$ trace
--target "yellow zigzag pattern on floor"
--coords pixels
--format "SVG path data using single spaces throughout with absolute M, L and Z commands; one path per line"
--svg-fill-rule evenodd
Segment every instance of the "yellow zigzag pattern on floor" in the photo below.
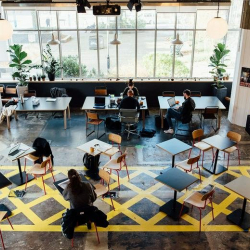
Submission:
M 120 184 L 137 193 L 134 197 L 130 199 L 125 203 L 121 204 L 114 199 L 115 211 L 111 210 L 107 215 L 109 220 L 122 213 L 140 225 L 110 225 L 106 228 L 98 228 L 98 231 L 124 231 L 153 232 L 157 231 L 166 232 L 178 232 L 191 231 L 195 232 L 199 230 L 199 221 L 186 214 L 181 219 L 192 225 L 155 225 L 167 215 L 159 212 L 147 221 L 128 208 L 145 198 L 160 206 L 166 203 L 152 194 L 165 185 L 158 183 L 144 190 L 129 182 L 126 175 L 124 178 L 120 177 Z M 64 207 L 68 208 L 69 204 L 56 189 L 52 189 L 49 185 L 45 184 L 47 195 L 43 195 L 26 204 L 21 199 L 17 198 L 8 197 L 10 190 L 8 187 L 1 189 L 0 199 L 7 198 L 17 207 L 12 212 L 12 217 L 22 213 L 35 225 L 16 225 L 13 221 L 14 230 L 17 231 L 61 232 L 61 225 L 49 225 L 60 219 L 65 209 L 56 213 L 47 219 L 43 220 L 31 210 L 32 207 L 52 198 Z M 200 190 L 210 184 L 215 184 L 216 187 L 229 193 L 229 196 L 223 200 L 220 204 L 214 204 L 214 213 L 215 219 L 222 213 L 227 215 L 233 212 L 226 208 L 238 198 L 242 198 L 222 185 L 214 181 L 222 175 L 227 173 L 236 177 L 243 175 L 250 177 L 250 167 L 244 166 L 239 167 L 229 167 L 228 171 L 216 176 L 211 174 L 208 178 L 202 177 L 202 183 L 197 182 L 197 186 L 187 191 L 183 191 L 185 194 L 178 199 L 180 203 L 195 190 Z M 234 225 L 208 225 L 212 220 L 212 215 L 210 211 L 208 214 L 202 217 L 202 231 L 242 231 L 242 229 Z M 167 169 L 164 167 L 128 167 L 129 171 L 134 171 L 130 173 L 130 180 L 134 179 L 142 173 L 154 178 L 158 175 L 150 171 L 153 170 L 162 170 Z M 1 166 L 0 170 L 6 170 L 11 171 L 4 175 L 8 178 L 18 173 L 17 166 Z M 67 176 L 67 172 L 71 167 L 54 167 L 54 171 L 55 179 L 61 173 Z M 42 181 L 39 179 L 28 183 L 31 191 L 33 185 L 37 185 L 43 193 Z M 76 228 L 76 232 L 90 232 L 84 224 Z M 113 174 L 111 176 L 115 182 L 111 184 L 111 190 L 117 187 L 117 176 Z M 1 223 L 1 230 L 8 231 L 12 230 L 8 224 L 4 225 Z M 45 180 L 50 179 L 52 184 L 51 174 L 47 174 L 44 178 Z M 14 190 L 23 190 L 25 185 L 11 189 Z M 110 205 L 110 199 L 105 197 L 104 201 Z M 83 170 L 83 167 L 73 167 L 77 170 Z M 122 197 L 122 193 L 127 191 L 120 191 L 120 197 Z M 232 170 L 236 170 L 242 174 L 239 174 Z M 197 173 L 194 173 L 194 176 L 199 177 Z

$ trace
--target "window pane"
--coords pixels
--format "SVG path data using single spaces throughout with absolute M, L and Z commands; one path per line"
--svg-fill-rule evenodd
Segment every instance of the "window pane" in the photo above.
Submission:
M 160 29 L 174 29 L 175 27 L 175 13 L 157 13 L 157 28 Z
M 19 30 L 24 29 L 28 30 L 29 29 L 37 29 L 36 11 L 7 11 L 7 19 L 12 23 L 13 29 L 17 29 Z
M 193 31 L 181 31 L 177 32 L 179 33 L 181 41 L 183 41 L 183 45 L 180 45 L 180 47 L 176 46 L 175 51 L 175 67 L 174 76 L 177 77 L 190 77 L 191 73 L 191 66 L 192 50 L 193 44 L 192 46 L 193 38 Z M 172 50 L 173 52 L 173 48 L 172 46 Z
M 192 29 L 194 28 L 195 20 L 195 13 L 177 13 L 177 29 Z
M 114 17 L 106 17 L 98 16 L 98 29 L 115 29 L 116 27 L 116 18 Z
M 159 31 L 157 32 L 156 57 L 156 77 L 171 77 L 172 75 L 173 57 L 170 49 L 171 47 L 171 40 L 173 39 L 174 35 L 174 31 Z
M 39 21 L 40 29 L 49 29 L 49 30 L 53 29 L 57 29 L 57 28 L 56 11 L 39 11 Z
M 118 18 L 118 28 L 121 29 L 135 29 L 135 12 L 132 12 L 128 10 L 123 10 L 122 9 L 121 14 Z
M 85 78 L 97 78 L 98 76 L 98 71 L 97 52 L 97 39 L 96 32 L 87 32 L 83 31 L 81 32 L 80 33 L 81 53 L 82 71 L 82 77 Z
M 11 80 L 12 78 L 11 74 L 12 74 L 13 71 L 12 68 L 9 67 L 10 58 L 9 53 L 6 52 L 7 48 L 8 50 L 8 45 L 7 41 L 0 41 L 0 56 L 1 60 L 0 61 L 0 79 L 2 80 L 7 79 Z
M 142 11 L 137 13 L 137 28 L 140 29 L 155 29 L 155 10 L 144 10 Z
M 59 21 L 59 25 L 60 29 L 76 29 L 76 12 L 74 11 L 59 11 L 58 14 Z
M 94 16 L 92 11 L 86 11 L 86 13 L 81 13 L 77 14 L 78 16 L 78 27 L 81 29 L 95 29 L 96 27 L 96 17 Z
M 115 31 L 102 31 L 100 32 L 99 33 L 99 43 L 100 69 L 100 77 L 115 77 L 117 76 L 116 71 L 116 45 L 111 45 L 110 43 L 114 38 Z M 120 40 L 120 38 L 118 35 L 118 40 Z
M 118 46 L 119 52 L 119 76 L 122 77 L 134 77 L 135 75 L 135 32 L 133 31 L 124 31 L 120 33 L 119 34 L 119 39 L 122 43 Z
M 62 55 L 62 63 L 64 68 L 63 71 L 63 77 L 66 78 L 77 78 L 80 76 L 79 71 L 79 60 L 78 49 L 77 36 L 77 32 L 75 31 L 61 31 L 60 34 L 61 47 Z
M 154 42 L 155 32 L 153 31 L 138 31 L 138 35 L 137 54 L 137 76 L 140 77 L 151 77 L 153 76 L 154 58 Z

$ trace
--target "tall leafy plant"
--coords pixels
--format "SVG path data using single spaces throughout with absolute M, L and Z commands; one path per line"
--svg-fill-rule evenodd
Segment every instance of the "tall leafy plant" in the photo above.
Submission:
M 36 65 L 31 65 L 32 61 L 28 59 L 27 58 L 27 53 L 22 49 L 22 45 L 15 44 L 9 47 L 10 49 L 6 51 L 10 53 L 11 60 L 11 64 L 10 62 L 9 67 L 14 68 L 16 68 L 17 72 L 16 70 L 12 75 L 14 77 L 19 81 L 18 85 L 21 86 L 27 86 L 28 84 L 27 80 L 28 80 L 30 70 L 33 68 L 38 68 L 42 66 Z
M 215 80 L 217 88 L 221 88 L 225 86 L 222 85 L 223 72 L 225 74 L 227 65 L 224 63 L 223 62 L 224 57 L 231 51 L 226 49 L 226 45 L 221 43 L 219 43 L 215 46 L 214 53 L 210 58 L 210 62 L 209 67 L 212 67 L 212 70 L 208 73 L 211 73 Z

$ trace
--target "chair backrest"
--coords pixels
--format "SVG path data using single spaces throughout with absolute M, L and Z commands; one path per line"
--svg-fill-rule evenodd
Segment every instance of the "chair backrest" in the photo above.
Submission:
M 107 94 L 107 88 L 105 87 L 95 87 L 95 96 L 106 96 Z
M 191 91 L 191 97 L 201 97 L 201 92 L 199 91 Z
M 116 134 L 110 133 L 108 139 L 109 137 L 109 141 L 119 144 L 121 144 L 122 140 L 122 137 L 121 136 Z
M 204 133 L 203 129 L 196 129 L 198 130 L 194 130 L 192 133 L 192 138 L 195 139 L 202 137 L 204 134 Z
M 163 97 L 175 97 L 175 92 L 173 91 L 163 91 L 162 94 Z
M 93 120 L 99 119 L 99 117 L 97 113 L 87 112 L 86 115 L 87 113 L 87 118 Z
M 5 86 L 2 84 L 0 84 L 0 95 L 4 94 Z
M 41 163 L 41 168 L 45 168 L 45 172 L 48 170 L 46 169 L 50 169 L 52 167 L 51 162 L 51 156 L 48 157 L 48 158 Z
M 231 139 L 233 141 L 238 142 L 236 143 L 240 142 L 241 138 L 241 135 L 235 132 L 231 131 L 230 130 L 227 134 L 227 137 Z
M 24 97 L 26 97 L 36 96 L 36 91 L 34 90 L 28 90 L 24 91 L 24 95 L 23 93 Z
M 209 106 L 205 108 L 205 112 L 203 113 L 208 114 L 217 114 L 219 110 L 219 107 L 217 106 Z
M 16 95 L 17 93 L 16 86 L 6 86 L 5 91 L 6 94 Z
M 191 165 L 198 162 L 200 158 L 200 155 L 197 156 L 192 158 L 190 158 L 188 159 L 187 164 Z
M 205 201 L 213 196 L 213 195 L 215 191 L 215 187 L 213 187 L 213 189 L 202 196 L 201 200 L 204 201 Z
M 126 153 L 122 154 L 119 158 L 118 156 L 117 163 L 120 163 L 125 160 L 127 154 Z
M 101 179 L 103 179 L 109 186 L 110 180 L 110 174 L 106 171 L 102 169 L 99 170 L 99 175 Z
M 120 109 L 120 121 L 124 123 L 137 123 L 139 119 L 138 113 L 137 109 Z

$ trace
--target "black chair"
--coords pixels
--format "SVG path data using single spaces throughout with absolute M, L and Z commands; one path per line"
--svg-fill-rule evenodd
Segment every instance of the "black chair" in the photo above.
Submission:
M 199 91 L 191 91 L 191 97 L 201 97 L 201 92 Z
M 175 97 L 175 92 L 173 91 L 163 91 L 162 94 L 163 97 Z
M 201 123 L 204 131 L 204 120 L 216 120 L 216 128 L 215 130 L 213 126 L 212 126 L 215 131 L 219 130 L 218 129 L 218 117 L 219 107 L 217 106 L 208 106 L 207 108 L 206 106 L 204 113 L 200 114 L 202 115 L 201 118 Z M 203 118 L 203 122 L 202 120 Z
M 191 126 L 192 128 L 192 113 L 189 118 L 187 120 L 183 121 L 176 119 L 175 118 L 175 122 L 174 137 L 175 135 L 182 136 L 187 136 L 187 134 L 178 134 L 178 131 L 184 131 L 188 132 L 188 136 L 191 136 L 192 131 Z M 184 129 L 179 127 L 180 125 L 181 124 L 186 124 L 188 125 L 188 129 Z

